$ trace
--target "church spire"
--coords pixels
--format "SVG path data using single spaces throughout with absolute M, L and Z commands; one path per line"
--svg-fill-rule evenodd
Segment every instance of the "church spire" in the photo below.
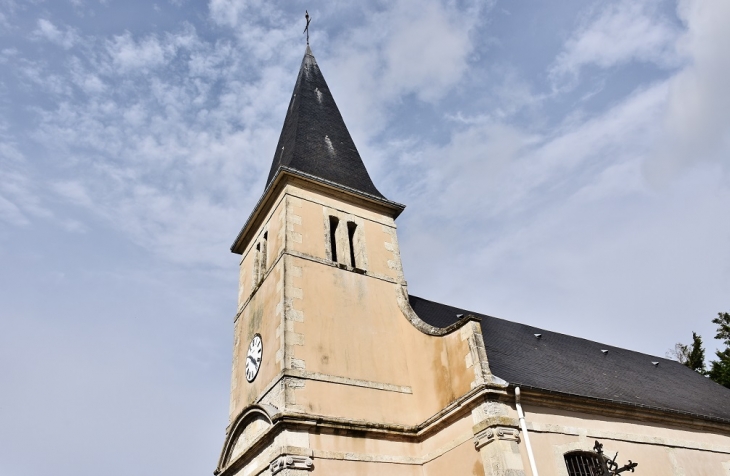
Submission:
M 308 44 L 297 79 L 267 181 L 267 187 L 281 168 L 292 169 L 343 187 L 381 199 L 385 199 L 373 183 L 367 171 L 331 94 Z

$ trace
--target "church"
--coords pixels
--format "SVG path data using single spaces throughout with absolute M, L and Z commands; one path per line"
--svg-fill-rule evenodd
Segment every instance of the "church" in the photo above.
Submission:
M 358 475 L 600 476 L 624 473 L 664 476 L 730 476 L 730 391 L 677 362 L 525 325 L 409 295 L 400 257 L 396 221 L 405 206 L 382 196 L 371 179 L 311 51 L 307 45 L 263 194 L 232 245 L 232 252 L 240 255 L 238 306 L 235 318 L 229 421 L 215 474 L 219 476 Z

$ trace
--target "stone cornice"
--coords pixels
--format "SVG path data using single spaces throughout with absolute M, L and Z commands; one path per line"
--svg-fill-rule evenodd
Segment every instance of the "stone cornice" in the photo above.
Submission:
M 687 413 L 673 410 L 663 409 L 642 405 L 558 392 L 510 383 L 512 390 L 516 386 L 520 387 L 523 404 L 573 411 L 583 413 L 614 417 L 622 419 L 663 424 L 672 427 L 719 432 L 725 434 L 730 434 L 730 421 L 712 417 Z M 509 402 L 513 397 L 513 391 L 507 399 Z
M 506 394 L 505 387 L 488 384 L 479 386 L 452 402 L 443 409 L 417 425 L 413 426 L 381 423 L 362 420 L 354 420 L 294 412 L 271 410 L 269 416 L 272 423 L 271 427 L 251 444 L 235 461 L 226 462 L 223 453 L 215 473 L 224 476 L 232 474 L 254 456 L 273 443 L 275 437 L 286 429 L 311 431 L 321 433 L 336 433 L 342 436 L 351 433 L 360 437 L 367 436 L 378 439 L 395 440 L 412 443 L 419 443 L 470 412 L 487 399 L 492 399 Z M 250 412 L 248 407 L 239 415 L 229 427 L 224 448 L 229 448 L 237 434 L 239 423 Z M 253 405 L 257 408 L 265 408 L 259 405 Z
M 231 246 L 231 252 L 241 254 L 244 250 L 248 241 L 251 231 L 259 225 L 264 211 L 268 209 L 267 205 L 271 202 L 285 185 L 291 180 L 307 183 L 314 188 L 340 196 L 350 201 L 381 211 L 395 219 L 405 209 L 405 205 L 359 191 L 347 187 L 282 165 L 277 171 L 274 177 L 265 189 L 253 210 Z

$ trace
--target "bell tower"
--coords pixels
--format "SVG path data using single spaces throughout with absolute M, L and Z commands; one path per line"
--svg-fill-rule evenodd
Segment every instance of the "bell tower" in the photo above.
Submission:
M 384 197 L 375 187 L 354 144 L 309 46 L 307 46 L 291 99 L 264 192 L 230 250 L 241 255 L 238 306 L 234 321 L 234 341 L 229 424 L 216 475 L 300 474 L 421 474 L 426 465 L 436 466 L 440 457 L 425 458 L 422 446 L 429 423 L 448 426 L 455 422 L 440 421 L 458 410 L 470 436 L 471 416 L 456 403 L 478 387 L 504 393 L 504 386 L 492 383 L 478 321 L 467 317 L 449 328 L 438 329 L 420 320 L 410 307 L 400 258 L 395 220 L 405 207 Z M 470 459 L 479 459 L 472 446 Z
M 331 95 L 310 48 L 307 46 L 268 178 L 264 195 L 233 244 L 231 251 L 241 255 L 238 311 L 235 322 L 235 342 L 231 400 L 231 416 L 254 403 L 268 403 L 280 408 L 297 408 L 295 385 L 284 388 L 285 378 L 273 383 L 282 372 L 306 375 L 311 371 L 329 375 L 339 360 L 337 350 L 309 346 L 317 342 L 314 336 L 306 337 L 303 331 L 309 320 L 331 320 L 326 327 L 337 329 L 337 316 L 347 312 L 352 296 L 343 290 L 358 289 L 360 294 L 368 292 L 373 286 L 404 285 L 397 248 L 394 219 L 405 207 L 383 197 L 373 184 Z M 260 335 L 263 348 L 261 362 L 247 358 L 248 346 L 255 335 Z

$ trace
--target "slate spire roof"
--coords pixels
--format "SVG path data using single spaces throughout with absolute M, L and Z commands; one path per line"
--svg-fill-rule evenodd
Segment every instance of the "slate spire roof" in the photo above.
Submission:
M 267 188 L 281 167 L 289 168 L 380 199 L 385 199 L 372 182 L 309 46 L 307 46 L 301 65 L 267 181 Z

